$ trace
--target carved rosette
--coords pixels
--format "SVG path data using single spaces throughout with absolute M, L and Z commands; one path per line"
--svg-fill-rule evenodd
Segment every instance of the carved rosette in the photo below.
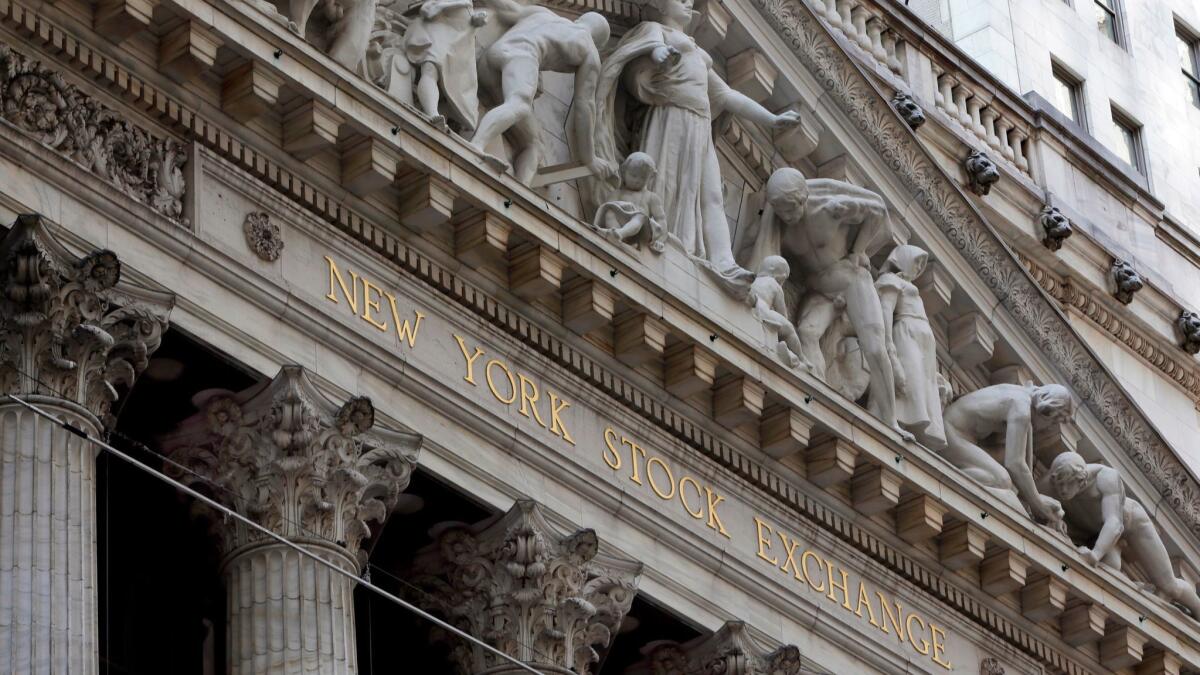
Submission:
M 81 405 L 104 424 L 110 423 L 109 412 L 120 391 L 131 387 L 160 343 L 174 296 L 120 283 L 121 266 L 115 253 L 101 249 L 80 257 L 67 250 L 51 235 L 41 215 L 20 215 L 0 244 L 0 359 L 0 392 L 53 397 Z
M 716 673 L 723 675 L 798 675 L 802 674 L 802 658 L 798 647 L 791 645 L 773 648 L 754 638 L 742 622 L 729 621 L 713 634 L 696 638 L 688 642 L 659 641 L 648 644 L 641 651 L 645 659 L 626 670 L 626 675 L 710 675 Z
M 273 262 L 278 260 L 284 247 L 280 225 L 272 222 L 268 213 L 264 212 L 251 212 L 246 217 L 244 223 L 244 234 L 248 246 L 255 255 L 266 262 Z
M 518 501 L 507 514 L 475 524 L 443 523 L 433 529 L 435 543 L 418 554 L 410 578 L 425 591 L 417 600 L 459 627 L 514 658 L 547 672 L 589 674 L 598 658 L 597 647 L 607 646 L 632 604 L 642 564 L 598 555 L 598 537 L 591 528 L 563 534 L 548 524 L 534 501 Z M 443 635 L 452 644 L 452 658 L 463 675 L 506 672 L 508 663 L 474 645 Z
M 10 45 L 0 42 L 0 117 L 35 139 L 39 143 L 64 156 L 108 182 L 120 191 L 171 219 L 182 220 L 183 202 L 186 185 L 182 170 L 188 156 L 182 144 L 172 139 L 161 139 L 127 121 L 97 100 L 65 81 L 62 75 L 13 50 Z
M 322 541 L 342 548 L 353 559 L 365 564 L 364 540 L 371 535 L 370 523 L 384 523 L 408 485 L 422 440 L 421 436 L 376 428 L 372 402 L 358 396 L 337 407 L 322 396 L 299 366 L 285 366 L 272 382 L 237 393 L 218 393 L 208 398 L 199 413 L 181 423 L 175 432 L 163 439 L 163 449 L 185 469 L 168 465 L 168 471 L 240 513 L 292 541 Z M 241 524 L 217 521 L 213 528 L 227 557 L 246 545 L 267 541 L 267 537 Z

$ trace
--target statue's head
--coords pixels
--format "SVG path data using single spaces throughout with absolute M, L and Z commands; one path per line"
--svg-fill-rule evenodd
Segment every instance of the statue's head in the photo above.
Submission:
M 1056 207 L 1047 207 L 1042 211 L 1041 218 L 1041 224 L 1048 239 L 1056 241 L 1060 241 L 1068 237 L 1072 234 L 1072 230 L 1071 225 L 1067 217 Z
M 758 270 L 758 276 L 768 276 L 783 284 L 790 276 L 790 266 L 786 259 L 781 256 L 775 255 L 771 255 L 765 257 L 760 264 Z
M 1131 301 L 1134 294 L 1143 287 L 1143 282 L 1139 274 L 1129 262 L 1117 259 L 1113 262 L 1110 272 L 1116 296 L 1121 301 L 1127 303 Z
M 1068 451 L 1060 454 L 1052 461 L 1049 474 L 1050 480 L 1062 501 L 1069 501 L 1079 494 L 1087 486 L 1089 479 L 1089 474 L 1086 460 L 1077 453 Z
M 976 194 L 985 195 L 990 191 L 991 186 L 997 182 L 1000 178 L 998 167 L 986 153 L 974 149 L 963 163 L 968 175 L 970 187 Z
M 1072 419 L 1074 402 L 1069 390 L 1064 386 L 1056 384 L 1050 384 L 1037 387 L 1033 390 L 1032 404 L 1036 413 L 1046 419 L 1056 422 L 1066 422 Z
M 661 22 L 684 30 L 693 20 L 696 14 L 693 10 L 694 0 L 650 0 L 650 4 L 657 13 Z
M 602 15 L 596 12 L 586 12 L 577 18 L 575 23 L 587 29 L 592 36 L 597 49 L 603 49 L 609 40 L 610 36 L 610 27 L 606 18 Z
M 880 271 L 885 272 L 893 272 L 910 282 L 920 277 L 926 267 L 928 260 L 928 253 L 919 247 L 905 244 L 897 246 L 890 252 Z
M 620 166 L 620 174 L 622 186 L 627 189 L 637 191 L 643 190 L 656 174 L 656 169 L 654 161 L 646 152 L 632 152 L 622 162 Z
M 892 102 L 893 106 L 909 126 L 915 130 L 924 124 L 926 120 L 923 112 L 912 96 L 904 92 L 897 91 L 892 98 Z
M 788 225 L 798 225 L 805 215 L 805 207 L 809 193 L 806 179 L 801 172 L 794 168 L 787 167 L 776 170 L 769 178 L 766 185 L 767 199 L 773 210 L 775 216 Z
M 1182 339 L 1182 347 L 1190 353 L 1194 354 L 1200 352 L 1200 315 L 1195 312 L 1187 310 L 1183 310 L 1176 321 L 1176 327 Z

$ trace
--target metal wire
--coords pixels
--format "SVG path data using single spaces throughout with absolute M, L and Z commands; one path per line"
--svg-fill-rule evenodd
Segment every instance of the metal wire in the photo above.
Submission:
M 210 498 L 202 493 L 104 442 L 93 437 L 85 431 L 14 395 L 6 394 L 8 399 L 57 424 L 69 432 L 95 445 L 140 470 L 213 508 L 325 567 L 337 574 L 341 575 L 385 598 L 404 609 L 480 647 L 523 671 L 539 675 L 544 675 L 537 670 L 439 618 L 363 579 L 332 562 L 315 555 L 284 537 Z

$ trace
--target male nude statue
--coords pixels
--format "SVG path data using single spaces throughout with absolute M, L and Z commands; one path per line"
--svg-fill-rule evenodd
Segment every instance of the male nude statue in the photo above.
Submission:
M 1039 493 L 1032 474 L 1034 414 L 1051 421 L 1066 422 L 1073 417 L 1073 402 L 1069 390 L 1058 384 L 1040 386 L 1008 384 L 996 384 L 966 394 L 946 407 L 943 416 L 948 446 L 941 453 L 946 459 L 973 479 L 1011 503 L 1014 488 L 1019 503 L 1039 521 L 1063 531 L 1062 510 L 1058 501 Z M 1003 464 L 978 445 L 985 437 L 1002 430 L 1004 434 Z
M 1091 566 L 1101 562 L 1120 570 L 1122 566 L 1122 552 L 1119 543 L 1123 538 L 1125 556 L 1138 564 L 1149 579 L 1152 586 L 1145 589 L 1186 607 L 1195 619 L 1200 620 L 1200 599 L 1193 585 L 1176 576 L 1170 557 L 1154 524 L 1143 506 L 1135 500 L 1127 498 L 1121 477 L 1115 469 L 1101 464 L 1089 464 L 1076 452 L 1064 452 L 1054 459 L 1048 472 L 1038 484 L 1044 493 L 1061 501 L 1067 520 L 1073 532 L 1095 541 L 1091 547 L 1080 546 L 1078 551 Z
M 493 98 L 502 102 L 484 115 L 472 139 L 475 146 L 491 164 L 505 170 L 508 164 L 485 153 L 486 146 L 502 134 L 508 132 L 517 152 L 513 163 L 516 179 L 528 184 L 536 172 L 541 159 L 539 122 L 535 118 L 533 104 L 537 95 L 541 70 L 575 74 L 573 102 L 568 117 L 568 133 L 581 156 L 576 158 L 590 168 L 595 175 L 608 179 L 615 178 L 615 168 L 609 162 L 596 158 L 594 148 L 594 129 L 596 88 L 600 72 L 599 49 L 607 43 L 610 34 L 607 20 L 599 13 L 587 12 L 573 22 L 543 7 L 522 5 L 514 0 L 485 0 L 506 32 L 486 49 L 479 59 L 480 83 Z
M 802 276 L 801 282 L 808 292 L 801 310 L 798 327 L 802 353 L 818 376 L 824 377 L 826 364 L 819 344 L 834 321 L 843 303 L 868 365 L 871 401 L 877 402 L 880 418 L 908 441 L 914 437 L 897 423 L 895 408 L 895 385 L 892 364 L 886 349 L 883 313 L 870 268 L 869 255 L 880 246 L 891 226 L 886 204 L 876 193 L 832 178 L 808 180 L 795 168 L 781 168 L 773 173 L 766 185 L 768 206 L 757 229 L 740 235 L 738 250 L 754 246 L 749 264 L 753 265 L 770 255 L 783 255 Z

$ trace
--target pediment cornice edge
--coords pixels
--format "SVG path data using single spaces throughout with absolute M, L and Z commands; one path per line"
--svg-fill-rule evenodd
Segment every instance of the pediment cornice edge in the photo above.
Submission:
M 849 54 L 845 53 L 829 30 L 798 0 L 752 0 L 757 9 L 901 181 L 959 253 L 965 257 L 998 300 L 1030 338 L 1058 366 L 1059 374 L 1148 478 L 1160 496 L 1160 502 L 1170 507 L 1193 536 L 1200 537 L 1200 484 L 1092 350 L 1071 327 L 1066 316 L 1046 294 L 986 220 L 922 146 L 913 133 L 889 105 L 885 96 Z

